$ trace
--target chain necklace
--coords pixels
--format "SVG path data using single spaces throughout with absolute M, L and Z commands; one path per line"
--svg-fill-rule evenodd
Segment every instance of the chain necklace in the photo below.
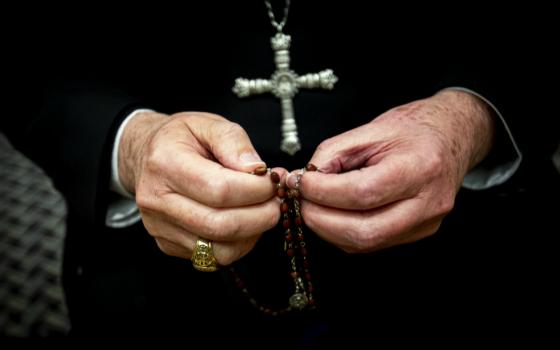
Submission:
M 287 22 L 291 0 L 286 0 L 282 21 L 277 22 L 269 0 L 264 1 L 273 27 L 277 32 L 275 36 L 271 38 L 271 44 L 275 55 L 274 59 L 276 66 L 276 70 L 269 79 L 253 79 L 237 78 L 232 91 L 240 98 L 266 93 L 271 93 L 280 100 L 282 115 L 282 138 L 280 149 L 288 154 L 293 155 L 302 148 L 298 134 L 293 105 L 293 99 L 301 88 L 311 89 L 316 88 L 331 90 L 338 79 L 330 68 L 317 73 L 311 73 L 300 76 L 290 69 L 290 59 L 289 50 L 291 43 L 291 37 L 282 32 Z
M 285 6 L 284 9 L 284 16 L 281 22 L 279 23 L 276 21 L 274 13 L 271 4 L 269 0 L 265 0 L 265 4 L 268 10 L 268 14 L 272 25 L 279 33 L 283 31 L 283 27 L 284 27 L 287 21 L 291 2 L 291 0 L 286 0 Z

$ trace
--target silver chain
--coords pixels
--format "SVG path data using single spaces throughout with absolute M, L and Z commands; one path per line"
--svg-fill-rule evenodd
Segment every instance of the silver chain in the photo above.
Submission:
M 267 8 L 269 17 L 272 25 L 278 32 L 282 32 L 283 28 L 286 24 L 288 17 L 288 16 L 290 5 L 291 0 L 286 0 L 284 11 L 284 16 L 280 23 L 277 22 L 270 2 L 269 0 L 265 0 L 265 4 Z

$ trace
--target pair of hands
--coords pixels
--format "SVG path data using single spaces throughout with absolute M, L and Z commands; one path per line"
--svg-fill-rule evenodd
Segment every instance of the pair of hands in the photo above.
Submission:
M 455 197 L 467 171 L 483 159 L 492 145 L 493 123 L 490 110 L 484 102 L 465 92 L 446 90 L 426 99 L 415 101 L 388 111 L 366 124 L 322 142 L 310 161 L 323 172 L 308 172 L 301 178 L 302 212 L 306 225 L 324 239 L 348 252 L 368 252 L 418 240 L 436 232 L 444 216 L 452 209 Z M 219 264 L 228 265 L 244 256 L 253 248 L 262 233 L 274 227 L 280 218 L 279 202 L 275 195 L 275 188 L 269 178 L 251 175 L 252 170 L 265 165 L 259 157 L 242 127 L 217 115 L 195 112 L 187 112 L 168 116 L 156 113 L 145 113 L 134 118 L 126 127 L 119 151 L 119 174 L 125 188 L 135 194 L 145 227 L 155 239 L 160 249 L 169 255 L 190 259 L 196 240 L 200 237 L 213 242 L 214 254 Z M 284 168 L 273 168 L 292 189 L 297 179 Z

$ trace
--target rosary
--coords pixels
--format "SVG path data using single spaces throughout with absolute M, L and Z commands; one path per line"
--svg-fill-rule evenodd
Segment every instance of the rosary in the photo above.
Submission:
M 271 38 L 271 44 L 275 54 L 274 59 L 276 66 L 276 70 L 269 79 L 257 79 L 251 80 L 243 78 L 236 79 L 233 91 L 239 98 L 270 92 L 280 100 L 282 115 L 282 138 L 280 149 L 288 154 L 293 155 L 301 149 L 293 107 L 293 99 L 298 92 L 300 88 L 319 88 L 331 90 L 338 79 L 330 69 L 299 76 L 290 67 L 290 61 L 289 50 L 292 38 L 282 32 L 287 21 L 290 5 L 290 0 L 286 0 L 283 19 L 277 23 L 269 0 L 264 0 L 272 26 L 277 32 L 275 36 Z M 289 189 L 283 186 L 279 175 L 265 168 L 255 170 L 253 174 L 262 176 L 270 172 L 270 178 L 276 186 L 276 196 L 281 199 L 280 210 L 282 216 L 281 223 L 284 230 L 284 251 L 288 259 L 290 268 L 290 276 L 294 284 L 294 291 L 288 300 L 288 306 L 279 310 L 274 310 L 259 303 L 249 292 L 248 287 L 234 268 L 230 267 L 235 283 L 252 305 L 266 315 L 277 316 L 295 310 L 314 309 L 316 305 L 314 297 L 314 287 L 312 283 L 312 276 L 309 270 L 308 252 L 303 231 L 303 221 L 300 204 L 300 194 L 299 190 L 301 178 L 306 171 L 318 171 L 317 167 L 309 163 L 297 176 L 295 189 Z
M 315 300 L 313 297 L 314 287 L 312 283 L 312 276 L 309 270 L 309 265 L 308 255 L 303 228 L 303 221 L 299 199 L 300 197 L 299 188 L 303 174 L 307 171 L 318 171 L 317 167 L 312 164 L 308 164 L 296 177 L 295 189 L 289 189 L 281 184 L 280 176 L 277 173 L 263 167 L 254 171 L 253 174 L 261 176 L 270 173 L 270 177 L 276 188 L 276 195 L 280 200 L 281 224 L 284 230 L 284 249 L 285 253 L 288 258 L 290 267 L 290 276 L 294 283 L 294 291 L 288 300 L 288 306 L 282 309 L 276 310 L 263 306 L 255 299 L 250 294 L 247 287 L 239 275 L 233 267 L 230 267 L 236 285 L 248 299 L 252 305 L 258 309 L 266 315 L 276 316 L 284 314 L 293 310 L 302 310 L 307 308 L 311 309 L 315 308 Z

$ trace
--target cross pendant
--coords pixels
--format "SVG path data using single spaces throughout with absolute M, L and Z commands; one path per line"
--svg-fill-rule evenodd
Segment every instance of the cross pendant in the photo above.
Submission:
M 300 76 L 290 69 L 290 65 L 289 49 L 291 41 L 291 36 L 278 32 L 271 40 L 271 44 L 275 54 L 275 58 L 276 70 L 269 79 L 255 79 L 251 80 L 237 77 L 233 91 L 240 98 L 263 93 L 270 92 L 280 99 L 283 119 L 282 126 L 282 133 L 283 137 L 281 145 L 281 150 L 291 155 L 293 155 L 302 148 L 298 136 L 292 100 L 300 88 L 319 88 L 331 90 L 338 79 L 329 68 L 318 73 L 312 73 Z

